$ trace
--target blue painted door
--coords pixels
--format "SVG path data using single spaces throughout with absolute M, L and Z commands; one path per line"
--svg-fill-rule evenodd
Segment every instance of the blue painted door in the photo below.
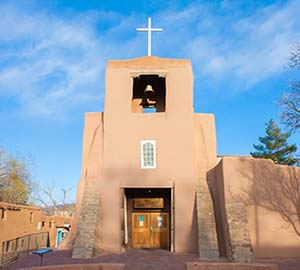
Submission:
M 57 245 L 62 239 L 62 231 L 59 230 L 57 234 Z

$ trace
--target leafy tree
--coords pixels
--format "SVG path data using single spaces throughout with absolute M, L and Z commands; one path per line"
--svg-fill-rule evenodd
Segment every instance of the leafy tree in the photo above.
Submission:
M 281 103 L 282 110 L 281 115 L 282 121 L 289 130 L 293 132 L 294 131 L 299 130 L 300 126 L 300 75 L 298 80 L 290 83 L 289 87 L 290 91 L 282 95 L 280 105 Z M 300 42 L 294 46 L 290 52 L 290 57 L 288 63 L 288 67 L 296 70 L 300 71 Z
M 298 150 L 295 144 L 289 145 L 287 141 L 291 134 L 289 132 L 285 133 L 281 132 L 281 130 L 275 122 L 271 119 L 266 125 L 266 136 L 262 137 L 258 137 L 261 144 L 253 145 L 256 151 L 250 153 L 253 157 L 258 158 L 263 158 L 272 159 L 276 164 L 293 165 L 297 164 L 299 160 L 292 155 Z
M 5 150 L 0 149 L 0 201 L 18 204 L 28 204 L 30 199 L 31 192 L 34 185 L 34 181 L 32 180 L 32 176 L 29 169 L 29 160 L 25 157 L 14 155 L 10 155 L 4 151 Z

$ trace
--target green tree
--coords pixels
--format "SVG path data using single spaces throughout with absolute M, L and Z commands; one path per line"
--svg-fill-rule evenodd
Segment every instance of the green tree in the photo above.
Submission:
M 291 134 L 289 132 L 283 133 L 276 123 L 271 119 L 266 125 L 266 136 L 262 137 L 259 137 L 260 144 L 253 145 L 256 151 L 250 153 L 253 157 L 258 158 L 263 158 L 272 159 L 276 164 L 293 165 L 297 164 L 299 161 L 299 159 L 295 158 L 293 154 L 298 150 L 295 144 L 289 145 L 287 141 Z
M 18 204 L 28 204 L 30 199 L 31 192 L 33 188 L 34 184 L 30 171 L 29 166 L 29 159 L 25 157 L 18 155 L 11 155 L 4 151 L 5 150 L 0 149 L 0 201 Z

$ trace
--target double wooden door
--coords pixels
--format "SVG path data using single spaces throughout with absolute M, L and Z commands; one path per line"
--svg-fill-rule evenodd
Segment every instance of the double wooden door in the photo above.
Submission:
M 132 248 L 156 248 L 169 249 L 169 218 L 169 214 L 166 212 L 133 212 L 132 215 Z

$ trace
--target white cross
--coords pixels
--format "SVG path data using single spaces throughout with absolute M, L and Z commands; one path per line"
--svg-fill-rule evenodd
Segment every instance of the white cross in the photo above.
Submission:
M 146 32 L 148 32 L 148 56 L 151 56 L 151 32 L 159 32 L 163 30 L 162 28 L 151 28 L 151 17 L 149 17 L 148 20 L 148 28 L 136 28 L 137 31 Z

